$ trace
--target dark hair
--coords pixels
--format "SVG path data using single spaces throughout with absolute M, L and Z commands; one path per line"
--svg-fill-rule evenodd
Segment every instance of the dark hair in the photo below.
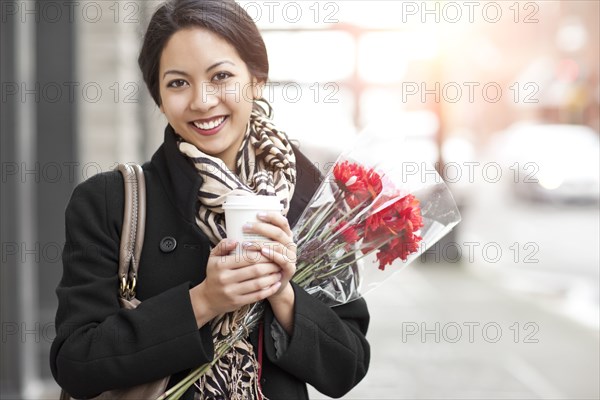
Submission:
M 182 29 L 195 27 L 205 29 L 218 35 L 232 45 L 246 64 L 251 74 L 260 81 L 266 82 L 268 78 L 269 64 L 265 44 L 254 22 L 242 7 L 233 0 L 169 0 L 162 4 L 154 13 L 145 34 L 142 47 L 138 59 L 138 64 L 140 68 L 145 82 L 152 97 L 157 105 L 161 105 L 160 93 L 158 84 L 160 59 L 164 47 L 173 34 Z

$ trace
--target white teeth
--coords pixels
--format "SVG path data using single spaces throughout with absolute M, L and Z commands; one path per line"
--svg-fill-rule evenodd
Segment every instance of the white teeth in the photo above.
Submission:
M 224 121 L 225 117 L 221 117 L 217 119 L 207 122 L 201 122 L 195 121 L 194 124 L 197 128 L 201 129 L 206 130 L 212 129 L 219 125 Z

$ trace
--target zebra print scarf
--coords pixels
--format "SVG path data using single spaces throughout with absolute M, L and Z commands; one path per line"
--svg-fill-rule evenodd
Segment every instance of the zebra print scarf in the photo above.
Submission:
M 190 159 L 203 179 L 198 195 L 200 205 L 196 221 L 197 225 L 209 238 L 214 246 L 226 236 L 224 213 L 222 205 L 227 195 L 234 194 L 247 195 L 248 193 L 277 196 L 282 204 L 286 215 L 293 194 L 296 180 L 296 169 L 294 152 L 285 133 L 277 129 L 260 108 L 255 108 L 252 112 L 241 147 L 236 156 L 236 171 L 230 171 L 222 160 L 205 154 L 191 144 L 183 141 L 179 142 L 179 150 Z M 261 399 L 262 395 L 258 381 L 258 365 L 251 343 L 245 338 L 241 338 L 196 384 L 198 391 L 196 399 Z M 239 327 L 250 307 L 248 305 L 238 310 L 215 317 L 211 322 L 212 335 L 215 348 Z

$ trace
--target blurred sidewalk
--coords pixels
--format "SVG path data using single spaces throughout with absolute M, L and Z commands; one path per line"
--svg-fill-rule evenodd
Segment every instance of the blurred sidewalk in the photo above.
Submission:
M 600 337 L 597 329 L 579 323 L 553 310 L 547 304 L 556 304 L 560 299 L 529 297 L 504 290 L 494 282 L 472 272 L 478 267 L 464 268 L 454 265 L 432 265 L 415 263 L 393 276 L 390 281 L 366 296 L 371 312 L 371 323 L 368 335 L 372 348 L 371 367 L 367 377 L 343 399 L 596 399 L 600 396 Z M 310 393 L 312 399 L 328 399 L 313 389 Z

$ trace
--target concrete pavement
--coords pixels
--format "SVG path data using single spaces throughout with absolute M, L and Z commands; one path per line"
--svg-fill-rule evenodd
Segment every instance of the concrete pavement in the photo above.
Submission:
M 600 351 L 598 329 L 584 325 L 554 310 L 552 305 L 561 303 L 560 295 L 529 295 L 503 289 L 491 278 L 475 273 L 477 266 L 461 267 L 455 264 L 422 264 L 415 262 L 404 270 L 397 273 L 386 283 L 366 296 L 372 316 L 368 337 L 372 345 L 371 367 L 367 377 L 343 399 L 599 399 Z M 311 399 L 328 399 L 313 389 Z

